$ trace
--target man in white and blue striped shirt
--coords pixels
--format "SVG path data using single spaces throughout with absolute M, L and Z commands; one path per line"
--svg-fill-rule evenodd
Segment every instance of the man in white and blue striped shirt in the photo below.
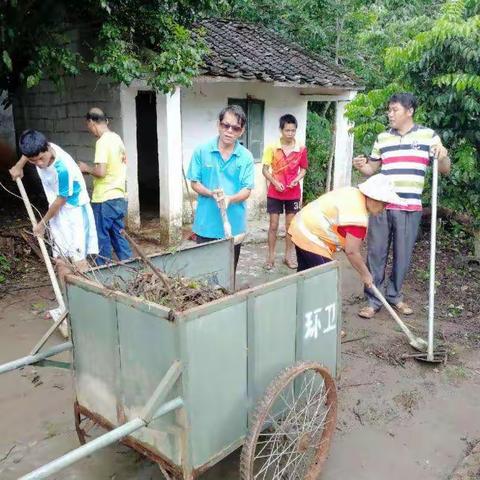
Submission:
M 23 132 L 19 140 L 19 146 L 22 156 L 15 166 L 10 171 L 12 178 L 23 177 L 23 168 L 27 162 L 36 166 L 49 206 L 48 211 L 33 229 L 33 233 L 39 236 L 43 236 L 48 225 L 52 242 L 52 253 L 55 258 L 60 257 L 73 261 L 79 269 L 84 270 L 88 268 L 86 260 L 88 254 L 98 254 L 98 245 L 94 219 L 89 197 L 83 176 L 79 168 L 71 156 L 57 145 L 47 141 L 46 137 L 40 132 L 31 129 Z
M 402 287 L 408 270 L 422 215 L 422 196 L 426 171 L 432 156 L 437 156 L 439 172 L 447 175 L 450 170 L 450 160 L 448 154 L 439 137 L 432 129 L 414 124 L 413 117 L 418 103 L 411 93 L 397 93 L 390 98 L 388 104 L 388 117 L 391 129 L 378 135 L 369 160 L 362 156 L 356 157 L 353 162 L 355 167 L 366 176 L 370 176 L 380 168 L 382 173 L 389 176 L 399 197 L 405 199 L 405 205 L 388 204 L 384 213 L 369 219 L 367 263 L 377 288 L 384 290 L 387 301 L 399 312 L 406 315 L 412 314 L 414 310 L 403 300 Z M 381 303 L 369 289 L 365 289 L 369 305 L 363 308 L 357 313 L 364 318 L 371 318 L 381 307 Z M 385 273 L 390 244 L 393 250 L 393 268 L 389 278 L 386 282 Z

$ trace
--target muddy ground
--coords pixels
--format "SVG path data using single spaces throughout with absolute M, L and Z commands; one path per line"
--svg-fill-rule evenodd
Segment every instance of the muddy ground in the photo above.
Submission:
M 448 364 L 433 366 L 402 359 L 402 354 L 412 352 L 400 331 L 384 311 L 368 322 L 357 317 L 356 312 L 362 302 L 362 290 L 356 275 L 341 255 L 342 276 L 343 320 L 347 335 L 343 342 L 341 376 L 338 382 L 339 394 L 338 424 L 330 454 L 320 480 L 362 480 L 399 479 L 447 480 L 480 438 L 480 300 L 479 265 L 466 261 L 469 245 L 462 235 L 441 231 L 438 256 L 437 337 L 450 352 Z M 50 368 L 29 367 L 0 377 L 0 479 L 14 479 L 78 446 L 73 420 L 73 394 L 70 371 Z M 9 280 L 0 286 L 0 363 L 25 355 L 50 325 L 42 316 L 54 299 L 46 274 L 36 258 L 19 250 L 11 272 L 3 271 Z M 98 480 L 162 479 L 157 466 L 125 447 L 116 445 L 107 448 L 63 471 L 53 478 Z M 406 321 L 420 335 L 425 335 L 427 311 L 428 235 L 423 235 L 416 247 L 414 262 L 406 286 L 406 298 L 417 312 Z M 275 269 L 267 273 L 261 268 L 267 248 L 261 243 L 244 245 L 239 265 L 238 285 L 257 284 L 292 273 L 281 261 L 283 255 L 279 252 Z M 238 451 L 201 477 L 206 480 L 238 479 Z M 476 473 L 461 480 L 480 478 Z M 50 343 L 62 342 L 58 335 Z

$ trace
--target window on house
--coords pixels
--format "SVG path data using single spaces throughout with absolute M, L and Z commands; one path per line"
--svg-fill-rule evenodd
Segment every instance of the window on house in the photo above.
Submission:
M 265 101 L 247 98 L 228 98 L 228 104 L 230 105 L 235 104 L 241 106 L 245 111 L 247 118 L 244 134 L 239 139 L 240 143 L 250 150 L 256 162 L 260 161 L 263 153 L 264 135 L 264 111 Z

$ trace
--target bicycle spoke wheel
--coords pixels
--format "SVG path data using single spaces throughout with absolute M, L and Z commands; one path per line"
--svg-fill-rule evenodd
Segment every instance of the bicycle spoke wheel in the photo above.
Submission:
M 242 451 L 240 466 L 242 480 L 313 480 L 317 478 L 326 459 L 336 420 L 336 390 L 334 381 L 326 369 L 314 362 L 300 362 L 284 370 L 272 382 L 257 407 Z

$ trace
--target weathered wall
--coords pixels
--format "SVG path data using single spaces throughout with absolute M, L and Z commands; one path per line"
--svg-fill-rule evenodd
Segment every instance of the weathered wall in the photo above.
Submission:
M 260 82 L 218 82 L 196 82 L 191 89 L 182 89 L 182 124 L 183 156 L 184 168 L 187 169 L 194 148 L 199 144 L 208 140 L 217 134 L 216 122 L 218 113 L 228 104 L 228 98 L 244 98 L 248 96 L 265 102 L 264 121 L 264 145 L 275 140 L 279 135 L 278 122 L 281 115 L 288 113 L 294 114 L 298 121 L 297 139 L 305 143 L 307 112 L 307 99 L 301 97 L 297 88 L 280 87 Z M 266 196 L 266 182 L 261 173 L 261 163 L 257 162 L 256 169 L 255 188 L 248 202 L 249 208 L 249 217 L 253 218 L 265 214 Z M 183 209 L 189 211 L 189 207 L 186 203 Z
M 13 120 L 13 114 L 11 106 L 5 110 L 1 104 L 4 99 L 4 95 L 0 95 L 0 142 L 8 145 L 12 147 L 15 145 L 15 134 Z
M 34 128 L 44 133 L 48 139 L 62 147 L 76 160 L 93 161 L 95 139 L 86 129 L 84 117 L 89 108 L 96 106 L 101 107 L 111 118 L 111 128 L 120 133 L 120 100 L 119 87 L 112 84 L 107 79 L 102 79 L 90 72 L 84 72 L 76 77 L 65 79 L 65 88 L 59 91 L 52 82 L 44 81 L 34 88 L 25 91 L 14 103 L 14 113 L 15 127 L 18 133 L 27 128 Z
M 5 96 L 0 95 L 0 169 L 3 170 L 10 168 L 15 161 L 15 130 L 13 127 L 13 118 L 12 107 L 6 108 L 5 110 L 1 104 Z
M 13 164 L 15 160 L 15 133 L 14 129 L 12 108 L 4 109 L 1 103 L 3 99 L 3 95 L 0 95 L 0 169 L 5 170 Z

